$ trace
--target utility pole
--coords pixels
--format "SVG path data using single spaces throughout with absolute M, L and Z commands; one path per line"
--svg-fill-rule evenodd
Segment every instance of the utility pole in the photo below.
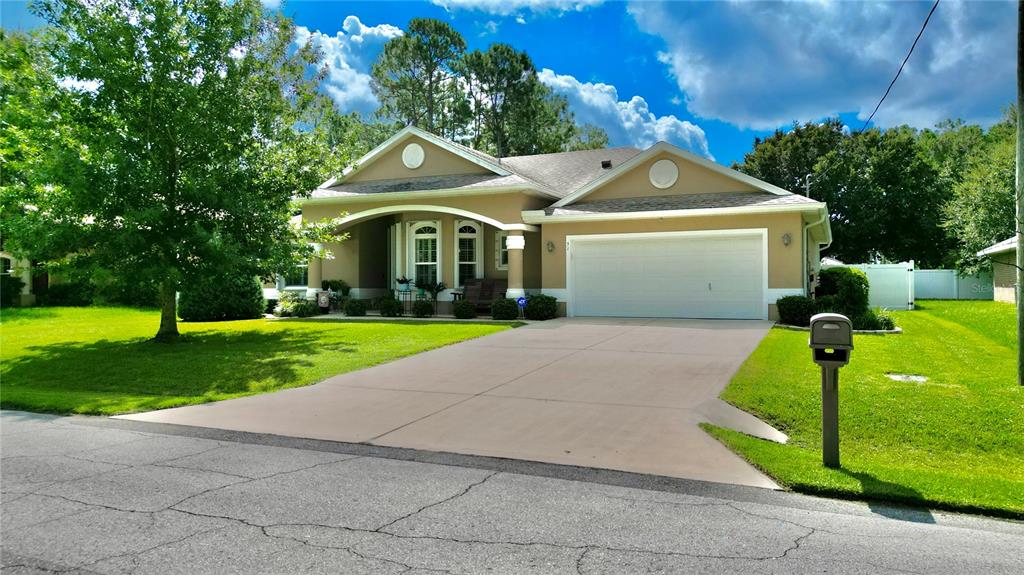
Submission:
M 1024 158 L 1024 0 L 1018 3 L 1017 73 L 1016 180 L 1016 286 L 1018 365 L 1018 384 L 1024 386 L 1024 228 Z

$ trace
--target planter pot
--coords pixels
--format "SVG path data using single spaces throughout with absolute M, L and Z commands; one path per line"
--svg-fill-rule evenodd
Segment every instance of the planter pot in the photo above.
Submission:
M 407 292 L 411 291 L 411 285 L 407 283 L 399 283 L 397 284 L 398 288 L 398 291 L 403 292 Z

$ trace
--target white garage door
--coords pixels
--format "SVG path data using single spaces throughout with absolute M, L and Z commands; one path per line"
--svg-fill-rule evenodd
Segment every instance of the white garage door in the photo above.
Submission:
M 587 316 L 766 319 L 766 268 L 763 230 L 748 232 L 707 235 L 699 233 L 683 233 L 666 235 L 628 234 L 569 237 L 568 287 L 570 315 Z

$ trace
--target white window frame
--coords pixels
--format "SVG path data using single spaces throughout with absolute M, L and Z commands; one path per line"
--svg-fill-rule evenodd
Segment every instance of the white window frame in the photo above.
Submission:
M 294 266 L 297 268 L 302 268 L 306 271 L 304 273 L 306 277 L 306 283 L 301 285 L 299 284 L 287 284 L 288 274 L 281 274 L 281 284 L 283 284 L 282 288 L 285 289 L 304 288 L 308 288 L 309 278 L 309 268 L 308 264 L 301 264 Z
M 483 248 L 482 235 L 483 227 L 481 223 L 473 220 L 455 220 L 455 236 L 453 248 L 454 275 L 453 275 L 455 287 L 459 288 L 463 287 L 460 282 L 460 266 L 466 264 L 472 264 L 475 266 L 474 277 L 480 279 L 484 277 L 483 272 Z M 474 257 L 474 261 L 465 261 L 461 258 L 460 249 L 460 239 L 473 239 L 475 242 Z M 466 226 L 472 226 L 475 231 L 471 233 L 462 232 L 461 229 Z
M 495 230 L 494 245 L 495 255 L 494 264 L 496 270 L 506 271 L 508 268 L 508 258 L 507 254 L 508 250 L 505 244 L 505 241 L 509 235 L 509 232 L 504 230 Z M 501 256 L 502 252 L 506 252 L 506 264 L 501 264 Z
M 436 261 L 432 264 L 436 266 L 436 275 L 438 283 L 443 281 L 443 248 L 443 236 L 441 222 L 440 220 L 420 220 L 416 221 L 408 222 L 407 237 L 407 269 L 408 277 L 414 281 L 416 278 L 416 268 L 417 264 L 415 260 L 416 256 L 415 249 L 416 231 L 423 227 L 430 226 L 435 228 L 436 233 L 431 235 L 422 235 L 419 237 L 432 237 L 436 239 Z

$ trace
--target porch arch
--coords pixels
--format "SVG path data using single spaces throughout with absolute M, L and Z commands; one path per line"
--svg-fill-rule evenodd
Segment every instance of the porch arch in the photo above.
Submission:
M 339 226 L 346 227 L 364 220 L 397 213 L 410 212 L 427 212 L 446 213 L 483 222 L 505 231 L 522 231 L 535 232 L 539 231 L 539 227 L 534 225 L 519 223 L 507 224 L 493 218 L 477 213 L 453 207 L 436 205 L 405 204 L 401 205 L 386 206 L 364 210 L 348 215 L 340 220 Z

